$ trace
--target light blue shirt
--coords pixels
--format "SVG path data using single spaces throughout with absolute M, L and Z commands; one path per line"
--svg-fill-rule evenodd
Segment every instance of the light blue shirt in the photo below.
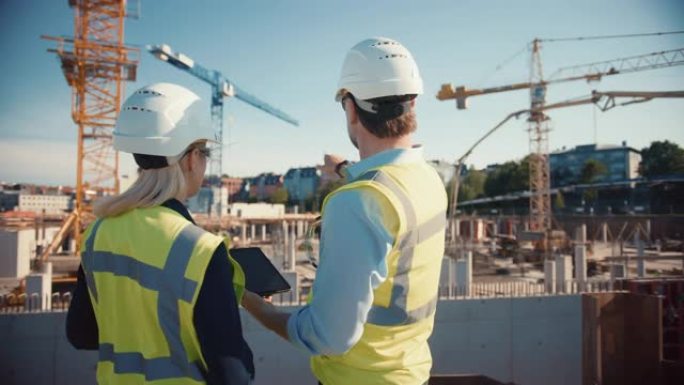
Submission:
M 363 332 L 363 327 L 374 299 L 372 291 L 386 280 L 388 271 L 386 258 L 392 248 L 395 236 L 387 228 L 387 213 L 381 213 L 381 204 L 385 197 L 372 188 L 348 190 L 338 193 L 328 200 L 322 222 L 320 261 L 313 287 L 313 301 L 291 315 L 288 321 L 287 329 L 290 341 L 314 355 L 337 355 L 346 352 L 358 342 Z M 423 162 L 423 147 L 417 146 L 410 149 L 391 149 L 376 154 L 346 168 L 347 179 L 352 181 L 367 171 L 384 165 Z

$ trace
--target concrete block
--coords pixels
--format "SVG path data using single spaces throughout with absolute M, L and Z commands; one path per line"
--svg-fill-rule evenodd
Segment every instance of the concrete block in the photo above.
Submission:
M 583 284 L 587 281 L 587 266 L 586 245 L 576 245 L 575 248 L 574 258 L 575 266 L 575 278 L 581 286 Z
M 566 283 L 572 280 L 572 261 L 570 256 L 566 255 L 557 255 L 556 258 L 556 283 L 557 287 L 556 292 L 561 293 L 565 292 L 565 287 Z
M 544 263 L 545 285 L 545 289 L 547 293 L 554 293 L 556 290 L 556 277 L 557 279 L 556 270 L 556 265 L 555 261 L 550 260 L 546 260 Z
M 440 271 L 439 294 L 440 296 L 450 298 L 453 296 L 453 289 L 456 283 L 455 261 L 453 258 L 445 256 L 442 260 L 441 273 Z
M 32 311 L 45 311 L 51 309 L 51 286 L 52 284 L 51 275 L 42 274 L 32 274 L 26 277 L 26 289 L 27 297 L 25 309 Z
M 465 257 L 456 261 L 456 286 L 457 284 L 459 294 L 468 296 L 471 292 L 472 276 L 472 252 L 469 251 L 465 253 Z

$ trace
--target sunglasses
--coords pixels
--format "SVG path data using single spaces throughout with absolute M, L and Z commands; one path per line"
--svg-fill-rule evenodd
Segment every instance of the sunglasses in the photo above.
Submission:
M 198 148 L 198 151 L 206 158 L 211 158 L 211 149 L 209 148 Z
M 207 159 L 211 157 L 211 149 L 206 147 L 204 148 L 194 147 L 189 149 L 183 154 L 182 158 L 183 157 L 195 150 L 197 150 Z

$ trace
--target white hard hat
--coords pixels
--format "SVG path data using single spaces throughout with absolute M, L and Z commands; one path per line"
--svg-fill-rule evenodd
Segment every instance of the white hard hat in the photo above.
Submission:
M 185 88 L 174 84 L 166 83 L 158 83 L 143 87 L 129 96 L 122 106 L 113 135 L 113 145 L 116 150 L 137 154 L 170 157 L 181 154 L 189 145 L 197 141 L 205 140 L 215 142 L 217 137 L 212 129 L 208 119 L 202 119 L 209 114 L 199 104 L 200 99 L 196 94 Z
M 351 48 L 346 57 L 343 64 L 335 100 L 339 102 L 346 92 L 353 94 L 357 100 L 366 100 L 380 97 L 419 94 L 423 94 L 423 83 L 417 65 L 409 51 L 400 43 L 392 39 L 381 37 L 375 37 L 362 41 Z

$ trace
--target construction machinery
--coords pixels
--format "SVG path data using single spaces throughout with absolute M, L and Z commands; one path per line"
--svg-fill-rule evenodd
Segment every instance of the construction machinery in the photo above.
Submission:
M 265 112 L 293 125 L 298 126 L 298 121 L 285 113 L 241 89 L 219 71 L 206 68 L 196 62 L 188 56 L 179 52 L 175 52 L 166 44 L 147 46 L 148 51 L 157 58 L 170 64 L 192 75 L 210 85 L 212 89 L 211 112 L 212 125 L 217 136 L 218 143 L 212 151 L 212 157 L 210 167 L 210 174 L 218 176 L 219 198 L 214 210 L 219 222 L 223 211 L 222 200 L 221 176 L 222 176 L 223 129 L 224 125 L 223 110 L 224 98 L 234 97 Z M 210 215 L 212 210 L 207 210 Z
M 546 234 L 551 230 L 551 212 L 548 137 L 550 129 L 548 116 L 543 113 L 546 103 L 546 87 L 551 84 L 580 80 L 597 81 L 606 76 L 674 66 L 684 64 L 684 48 L 658 52 L 562 68 L 557 71 L 546 81 L 543 77 L 541 58 L 541 43 L 550 40 L 534 39 L 530 44 L 531 58 L 530 81 L 496 87 L 470 90 L 464 86 L 454 87 L 450 84 L 443 84 L 436 97 L 440 100 L 455 100 L 457 109 L 466 109 L 466 99 L 472 96 L 525 89 L 530 89 L 530 108 L 521 112 L 528 115 L 529 128 L 530 168 L 530 230 Z M 570 76 L 560 76 L 571 72 Z M 615 38 L 620 36 L 610 36 Z
M 451 222 L 455 219 L 457 210 L 458 194 L 460 183 L 460 179 L 466 160 L 479 145 L 512 118 L 518 118 L 524 115 L 531 115 L 534 113 L 541 113 L 548 110 L 590 104 L 595 104 L 600 110 L 604 112 L 618 106 L 624 106 L 632 104 L 646 102 L 656 98 L 684 98 L 684 91 L 665 91 L 655 92 L 633 91 L 617 91 L 603 92 L 594 90 L 589 96 L 568 100 L 561 102 L 539 106 L 534 109 L 525 109 L 516 111 L 509 114 L 501 121 L 489 130 L 468 149 L 456 162 L 454 181 L 452 185 L 452 198 L 449 207 L 448 215 Z M 452 224 L 450 238 L 452 241 L 456 239 L 455 228 Z M 627 98 L 630 100 L 616 103 L 616 99 Z
M 57 48 L 47 50 L 58 55 L 64 76 L 72 91 L 72 118 L 78 127 L 77 170 L 75 197 L 75 207 L 63 223 L 61 229 L 39 258 L 42 262 L 55 252 L 64 239 L 71 234 L 74 245 L 73 253 L 79 255 L 82 232 L 92 214 L 90 199 L 86 195 L 96 196 L 119 193 L 118 173 L 119 169 L 119 156 L 112 146 L 112 134 L 118 114 L 125 81 L 135 81 L 140 50 L 124 45 L 124 18 L 129 17 L 137 18 L 139 5 L 138 1 L 114 0 L 69 0 L 69 6 L 74 10 L 74 37 L 41 36 L 45 39 L 57 42 Z

